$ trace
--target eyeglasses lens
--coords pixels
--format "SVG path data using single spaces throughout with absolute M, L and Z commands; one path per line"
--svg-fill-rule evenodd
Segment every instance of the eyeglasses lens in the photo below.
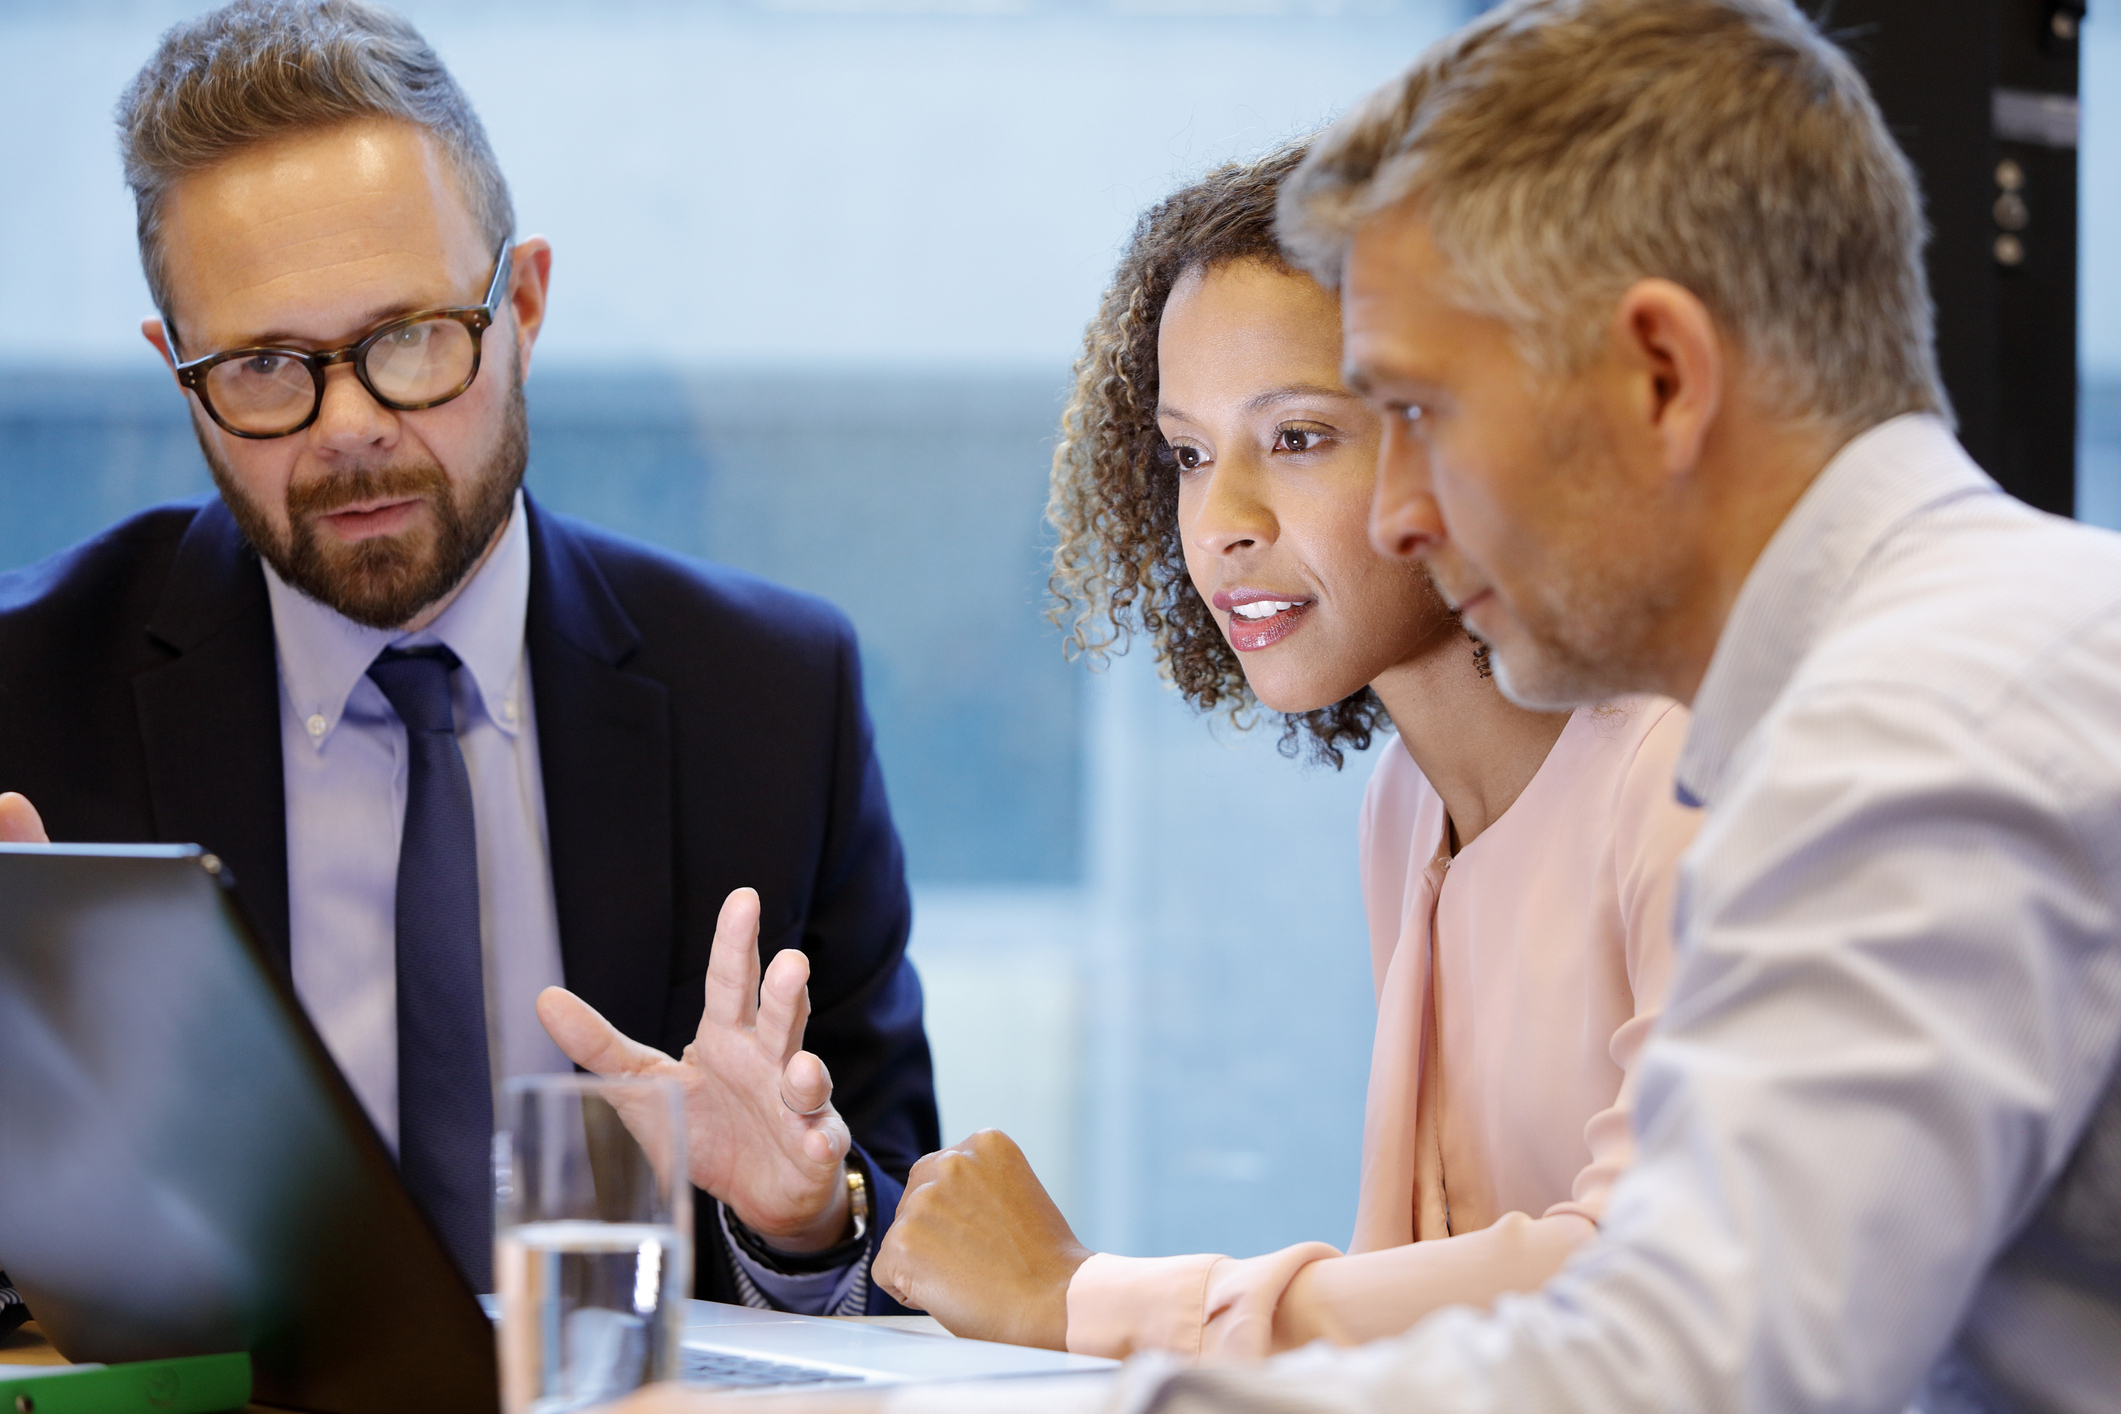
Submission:
M 454 394 L 471 374 L 475 355 L 474 338 L 465 325 L 452 318 L 422 320 L 390 331 L 367 348 L 365 366 L 369 382 L 380 396 L 391 402 L 410 405 L 430 402 Z
M 205 390 L 214 410 L 228 423 L 246 432 L 271 433 L 285 431 L 301 423 L 308 416 L 315 397 L 314 381 L 308 367 L 293 358 L 272 354 L 261 354 L 215 363 L 207 373 Z
M 477 346 L 472 332 L 456 319 L 435 317 L 389 330 L 365 349 L 364 368 L 370 386 L 387 403 L 415 408 L 454 396 L 473 374 Z M 215 363 L 207 372 L 204 391 L 214 410 L 225 423 L 245 433 L 268 436 L 281 435 L 302 426 L 314 409 L 317 390 L 310 368 L 299 359 L 272 353 L 262 353 Z

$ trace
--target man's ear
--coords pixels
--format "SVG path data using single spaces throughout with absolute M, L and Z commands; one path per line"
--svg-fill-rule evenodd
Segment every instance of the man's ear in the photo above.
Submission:
M 532 348 L 541 329 L 546 309 L 552 257 L 551 244 L 543 237 L 533 236 L 519 243 L 514 249 L 510 301 L 516 319 L 519 367 L 523 376 L 528 375 Z
M 154 316 L 142 320 L 141 331 L 146 340 L 154 347 L 174 373 L 176 359 L 168 332 L 162 319 Z
M 1720 410 L 1729 358 L 1722 334 L 1704 303 L 1687 288 L 1666 279 L 1641 279 L 1620 297 L 1612 328 L 1613 350 L 1626 389 L 1623 413 L 1633 423 L 1632 434 L 1649 438 L 1660 448 L 1663 471 L 1668 475 L 1685 475 L 1699 463 L 1708 434 Z

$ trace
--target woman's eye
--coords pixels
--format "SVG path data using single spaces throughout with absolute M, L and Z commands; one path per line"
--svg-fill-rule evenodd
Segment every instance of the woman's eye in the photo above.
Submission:
M 1181 470 L 1189 471 L 1197 469 L 1202 464 L 1202 456 L 1198 448 L 1183 444 L 1170 447 L 1170 457 L 1174 464 Z
M 1303 428 L 1284 428 L 1278 430 L 1276 444 L 1278 449 L 1285 452 L 1300 454 L 1315 450 L 1327 435 L 1322 430 Z

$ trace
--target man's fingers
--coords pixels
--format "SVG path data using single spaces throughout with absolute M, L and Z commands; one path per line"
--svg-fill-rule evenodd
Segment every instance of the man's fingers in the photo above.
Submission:
M 735 890 L 726 898 L 719 915 L 706 978 L 702 1030 L 709 1026 L 748 1027 L 756 1014 L 759 983 L 758 938 L 760 911 L 758 894 L 748 887 Z
M 630 1075 L 653 1070 L 671 1060 L 664 1053 L 626 1037 L 587 1003 L 562 987 L 547 987 L 536 999 L 536 1013 L 550 1036 L 571 1061 L 601 1076 Z
M 757 1027 L 758 1043 L 784 1066 L 800 1049 L 809 1012 L 807 985 L 809 966 L 806 955 L 791 947 L 778 954 L 768 968 L 761 988 Z
M 836 1170 L 851 1148 L 851 1138 L 843 1122 L 835 1114 L 829 1120 L 810 1129 L 803 1139 L 803 1157 L 819 1169 Z
M 830 1102 L 832 1087 L 829 1072 L 820 1058 L 809 1052 L 798 1052 L 783 1068 L 781 1076 L 781 1095 L 784 1105 L 793 1112 L 806 1117 L 819 1113 Z
M 16 792 L 0 793 L 0 843 L 33 844 L 49 844 L 49 839 L 40 816 L 28 799 Z

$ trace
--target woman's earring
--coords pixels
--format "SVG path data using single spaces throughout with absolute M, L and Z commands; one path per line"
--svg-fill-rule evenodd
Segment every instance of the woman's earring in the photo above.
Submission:
M 1490 659 L 1491 649 L 1487 642 L 1469 632 L 1468 636 L 1472 643 L 1477 676 L 1484 680 L 1492 678 L 1492 668 Z

